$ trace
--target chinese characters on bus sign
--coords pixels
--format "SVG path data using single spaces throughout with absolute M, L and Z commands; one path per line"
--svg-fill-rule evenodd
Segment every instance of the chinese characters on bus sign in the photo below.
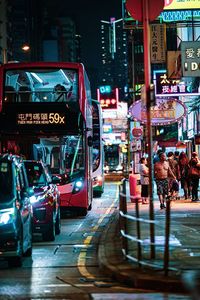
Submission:
M 188 95 L 192 96 L 197 95 L 199 95 L 198 90 L 198 88 L 194 87 L 193 89 L 191 82 L 192 81 L 186 80 L 184 82 L 179 79 L 172 79 L 168 78 L 167 73 L 164 69 L 163 71 L 155 71 L 154 74 L 155 96 L 173 96 Z
M 18 113 L 17 116 L 17 124 L 20 125 L 60 125 L 65 124 L 65 115 L 66 114 L 58 112 L 60 113 Z
M 182 66 L 183 76 L 186 77 L 196 77 L 200 76 L 200 42 L 198 41 L 196 42 L 181 42 L 181 50 Z

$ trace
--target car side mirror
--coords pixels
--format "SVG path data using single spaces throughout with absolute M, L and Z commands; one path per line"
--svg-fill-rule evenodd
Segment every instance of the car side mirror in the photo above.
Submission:
M 32 187 L 28 187 L 27 189 L 26 187 L 25 193 L 30 197 L 34 195 L 34 191 Z
M 61 183 L 62 179 L 62 178 L 57 176 L 53 176 L 52 178 L 52 182 L 53 184 L 57 184 Z

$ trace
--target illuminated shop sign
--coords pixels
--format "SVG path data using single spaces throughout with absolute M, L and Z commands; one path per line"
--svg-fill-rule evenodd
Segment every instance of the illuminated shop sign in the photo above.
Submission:
M 196 42 L 181 42 L 181 54 L 182 66 L 183 76 L 186 77 L 195 77 L 200 76 L 200 42 L 198 41 Z
M 182 21 L 191 20 L 194 18 L 200 18 L 200 1 L 198 0 L 171 0 L 173 1 L 166 0 L 165 3 L 164 10 L 163 10 L 158 18 L 163 20 L 165 22 L 171 22 Z M 126 9 L 126 0 L 122 0 L 123 2 L 123 9 L 122 14 L 123 12 L 123 18 L 125 22 L 125 27 L 128 28 L 132 28 L 130 27 L 134 25 L 131 22 L 135 21 Z
M 112 133 L 112 124 L 103 124 L 103 133 Z
M 183 118 L 186 114 L 186 107 L 182 102 L 175 98 L 169 97 L 167 98 L 157 98 L 156 105 L 157 106 L 151 107 L 151 122 L 152 126 L 164 125 L 168 125 L 176 122 Z M 141 122 L 144 125 L 147 121 L 146 106 L 143 106 L 141 99 L 133 104 L 132 104 L 129 109 L 129 113 L 131 116 L 133 120 Z
M 161 70 L 163 71 L 154 71 L 154 75 L 155 95 L 158 96 L 166 97 L 173 96 L 178 96 L 187 95 L 194 96 L 199 95 L 198 88 L 196 87 L 192 87 L 192 84 L 190 80 L 184 79 L 184 81 L 183 81 L 179 79 L 172 79 L 168 78 L 166 70 Z
M 165 22 L 171 22 L 182 21 L 186 21 L 190 20 L 194 18 L 200 18 L 200 10 L 177 10 L 171 11 L 166 10 L 162 12 L 159 17 L 161 19 Z
M 119 92 L 118 88 L 114 88 L 113 90 L 112 88 L 110 92 L 106 92 L 102 93 L 100 89 L 97 89 L 97 98 L 100 103 L 102 110 L 107 109 L 117 109 L 118 107 Z
M 60 112 L 58 113 L 49 112 L 45 112 L 43 113 L 18 113 L 17 116 L 17 124 L 20 125 L 61 125 L 65 124 L 65 114 Z
M 165 3 L 164 10 L 180 10 L 199 9 L 200 7 L 200 1 L 198 0 L 165 0 Z
M 101 94 L 109 93 L 113 90 L 112 89 L 110 85 L 103 85 L 105 86 L 100 86 L 99 89 Z

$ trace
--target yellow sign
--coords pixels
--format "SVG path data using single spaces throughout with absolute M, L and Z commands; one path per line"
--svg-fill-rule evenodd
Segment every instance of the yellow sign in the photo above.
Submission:
M 182 10 L 200 9 L 200 0 L 165 0 L 165 3 L 164 10 Z

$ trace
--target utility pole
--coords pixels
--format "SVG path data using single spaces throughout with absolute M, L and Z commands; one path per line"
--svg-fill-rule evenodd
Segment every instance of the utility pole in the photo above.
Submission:
M 152 137 L 151 120 L 151 116 L 150 85 L 150 79 L 151 75 L 150 62 L 150 45 L 149 22 L 155 19 L 160 13 L 163 9 L 164 5 L 164 0 L 126 0 L 126 7 L 129 12 L 134 19 L 143 22 L 143 33 L 144 55 L 144 88 L 146 109 L 147 119 L 147 125 L 146 123 L 147 130 L 148 148 L 147 146 L 148 151 L 149 173 L 149 190 L 150 206 L 149 210 L 150 220 L 154 221 L 153 191 L 153 177 L 152 154 Z M 155 257 L 155 234 L 154 223 L 151 223 L 150 226 L 151 251 L 151 258 L 154 259 Z

